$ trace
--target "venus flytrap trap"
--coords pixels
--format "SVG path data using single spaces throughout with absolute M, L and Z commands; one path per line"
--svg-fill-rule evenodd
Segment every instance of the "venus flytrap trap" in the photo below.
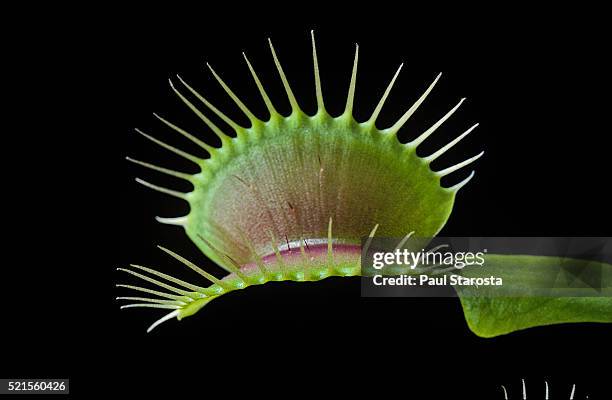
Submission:
M 250 122 L 249 128 L 239 125 L 214 106 L 207 98 L 180 77 L 170 83 L 171 90 L 221 140 L 221 147 L 213 147 L 167 119 L 154 114 L 164 125 L 202 148 L 210 156 L 201 158 L 174 147 L 137 129 L 142 136 L 198 166 L 200 171 L 192 175 L 130 158 L 128 160 L 147 168 L 188 181 L 194 186 L 191 192 L 183 193 L 137 179 L 144 186 L 188 202 L 191 211 L 185 216 L 156 218 L 159 222 L 182 227 L 190 239 L 211 259 L 228 273 L 219 279 L 173 251 L 160 247 L 162 251 L 202 276 L 206 283 L 192 284 L 144 266 L 135 265 L 119 269 L 159 288 L 155 289 L 125 284 L 118 285 L 153 297 L 122 297 L 118 299 L 133 301 L 122 308 L 142 307 L 172 310 L 152 325 L 149 331 L 161 323 L 175 317 L 179 320 L 195 313 L 211 301 L 229 292 L 272 281 L 316 281 L 332 276 L 356 276 L 361 274 L 361 238 L 374 236 L 403 237 L 396 248 L 401 248 L 411 236 L 433 237 L 441 230 L 450 215 L 456 194 L 474 177 L 474 171 L 449 188 L 441 186 L 441 178 L 468 166 L 482 156 L 481 152 L 443 170 L 433 171 L 429 165 L 448 151 L 479 125 L 473 125 L 449 143 L 428 156 L 420 157 L 416 152 L 418 147 L 458 110 L 465 100 L 461 99 L 432 126 L 407 143 L 398 141 L 397 133 L 422 104 L 440 79 L 440 73 L 409 109 L 391 127 L 380 129 L 375 124 L 402 67 L 398 68 L 368 120 L 359 123 L 353 116 L 359 49 L 356 45 L 344 113 L 334 117 L 326 111 L 320 77 L 314 35 L 311 35 L 317 111 L 314 115 L 305 115 L 296 99 L 271 41 L 268 45 L 291 107 L 291 114 L 285 117 L 277 111 L 248 58 L 243 54 L 246 65 L 269 113 L 267 121 L 254 115 L 214 69 L 208 65 L 213 76 Z M 540 324 L 537 319 L 496 330 L 495 321 L 499 313 L 506 313 L 504 319 L 513 320 L 512 303 L 495 304 L 468 299 L 461 299 L 469 325 L 478 335 L 490 336 Z M 231 134 L 222 130 L 201 109 L 202 105 L 231 128 Z M 590 320 L 611 320 L 612 312 L 604 314 L 597 308 Z M 573 320 L 560 311 L 552 322 Z M 605 311 L 610 311 L 611 304 L 606 298 Z M 503 268 L 504 258 L 499 255 L 499 263 Z M 580 307 L 571 311 L 580 314 Z

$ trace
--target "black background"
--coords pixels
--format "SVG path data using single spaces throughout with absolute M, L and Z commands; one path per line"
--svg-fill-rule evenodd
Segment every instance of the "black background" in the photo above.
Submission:
M 246 51 L 280 111 L 288 112 L 288 105 L 264 40 L 270 35 L 302 107 L 312 113 L 315 104 L 309 31 L 315 29 L 326 104 L 333 115 L 343 110 L 355 43 L 361 46 L 355 109 L 358 120 L 367 118 L 400 62 L 405 66 L 377 124 L 382 127 L 396 120 L 440 70 L 444 74 L 438 86 L 402 131 L 405 141 L 429 126 L 465 95 L 469 100 L 423 147 L 423 155 L 435 150 L 477 121 L 482 125 L 438 162 L 441 169 L 485 149 L 485 156 L 476 163 L 476 178 L 459 193 L 453 212 L 441 236 L 609 236 L 608 109 L 604 31 L 594 14 L 567 10 L 488 10 L 488 17 L 455 15 L 442 19 L 433 11 L 402 13 L 391 7 L 360 15 L 324 7 L 306 12 L 296 5 L 273 9 L 263 5 L 247 9 L 236 5 L 217 10 L 197 8 L 82 10 L 68 23 L 53 23 L 38 33 L 37 78 L 51 86 L 31 101 L 40 111 L 23 116 L 17 132 L 21 171 L 28 179 L 16 179 L 13 188 L 21 208 L 7 217 L 18 222 L 11 235 L 9 252 L 19 256 L 6 262 L 8 287 L 17 289 L 6 301 L 2 332 L 7 335 L 0 371 L 7 377 L 70 377 L 74 397 L 128 392 L 139 397 L 166 392 L 203 398 L 219 390 L 227 395 L 266 394 L 323 396 L 353 390 L 380 396 L 394 392 L 409 398 L 501 398 L 501 383 L 516 393 L 524 376 L 532 390 L 542 390 L 544 378 L 551 383 L 553 396 L 565 395 L 573 382 L 596 398 L 605 398 L 602 361 L 610 358 L 611 326 L 582 324 L 536 328 L 492 339 L 480 339 L 468 331 L 457 299 L 368 299 L 359 297 L 359 279 L 335 278 L 316 283 L 271 284 L 229 294 L 182 322 L 170 321 L 149 335 L 144 330 L 161 313 L 118 309 L 116 282 L 133 281 L 114 270 L 129 263 L 147 264 L 180 275 L 182 268 L 154 247 L 164 244 L 215 273 L 222 272 L 191 245 L 180 229 L 155 223 L 153 216 L 178 216 L 188 211 L 185 204 L 142 187 L 132 181 L 135 176 L 187 191 L 190 187 L 125 162 L 125 155 L 192 172 L 194 167 L 132 133 L 135 126 L 194 153 L 198 150 L 154 120 L 152 111 L 216 142 L 171 92 L 166 80 L 179 73 L 239 123 L 245 119 L 204 69 L 208 60 L 258 116 L 266 112 L 239 52 Z M 469 169 L 449 179 L 449 184 L 468 174 Z

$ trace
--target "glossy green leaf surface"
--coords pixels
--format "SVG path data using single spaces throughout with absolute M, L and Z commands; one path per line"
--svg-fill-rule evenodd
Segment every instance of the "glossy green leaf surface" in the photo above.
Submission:
M 486 267 L 465 269 L 460 275 L 468 277 L 483 277 L 491 275 L 502 277 L 505 288 L 483 286 L 477 289 L 470 287 L 456 287 L 460 298 L 467 323 L 472 331 L 482 337 L 492 337 L 532 327 L 571 322 L 612 322 L 612 264 L 555 257 L 523 255 L 495 255 L 491 254 L 486 256 Z M 550 282 L 554 282 L 555 288 L 550 288 Z

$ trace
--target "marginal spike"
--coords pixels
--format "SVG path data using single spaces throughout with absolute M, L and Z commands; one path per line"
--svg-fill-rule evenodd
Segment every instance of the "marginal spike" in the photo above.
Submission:
M 429 253 L 429 254 L 437 252 L 438 250 L 442 248 L 446 248 L 450 246 L 447 244 L 442 244 L 437 246 L 436 246 L 431 249 L 430 249 L 426 252 Z
M 545 379 L 545 400 L 549 400 L 549 390 L 548 383 Z
M 204 293 L 205 288 L 195 285 L 189 283 L 179 279 L 166 274 L 162 273 L 151 268 L 146 267 L 134 264 L 130 264 L 131 267 L 139 269 L 162 278 L 179 285 L 194 291 Z
M 285 74 L 279 61 L 274 48 L 272 42 L 270 38 L 268 38 L 269 47 L 270 47 L 273 58 L 277 69 L 280 76 L 293 112 L 301 111 L 301 110 L 293 93 L 290 86 Z
M 137 277 L 151 283 L 159 286 L 165 289 L 183 296 L 190 297 L 191 299 L 190 293 L 186 291 L 172 286 L 154 279 L 147 276 L 131 270 L 123 268 L 117 268 L 118 271 L 122 271 Z
M 166 125 L 177 132 L 185 137 L 208 152 L 209 154 L 213 154 L 215 151 L 217 149 L 200 140 L 183 129 L 179 127 L 160 116 L 156 113 L 153 113 L 154 116 Z
M 526 390 L 525 381 L 526 380 L 522 379 L 522 390 L 523 400 L 526 400 L 527 398 Z
M 263 86 L 253 67 L 247 57 L 244 51 L 242 54 L 246 62 L 254 81 L 267 108 L 272 117 L 274 115 L 279 115 L 278 111 L 275 108 Z
M 368 238 L 365 243 L 362 250 L 362 256 L 365 258 L 366 255 L 372 240 L 379 226 L 379 224 L 376 224 L 368 236 Z
M 401 249 L 408 240 L 415 232 L 416 231 L 411 231 L 399 242 L 394 251 Z
M 152 136 L 145 133 L 141 130 L 135 127 L 135 131 L 151 141 L 168 150 L 196 164 L 199 166 L 204 160 L 198 157 L 192 155 L 186 152 L 167 144 L 158 139 L 157 139 Z
M 131 162 L 156 171 L 172 176 L 192 182 L 192 176 L 186 173 L 181 172 L 166 168 L 160 167 L 156 165 L 148 163 L 127 157 L 125 159 Z
M 387 130 L 391 133 L 396 133 L 414 113 L 422 103 L 427 97 L 438 81 L 442 74 L 440 72 L 437 76 L 427 89 L 421 96 L 404 114 L 393 126 Z
M 304 247 L 305 241 L 303 238 L 300 238 L 299 246 L 300 248 L 300 252 L 302 257 L 305 262 L 308 262 L 308 258 Z
M 311 30 L 311 34 L 312 50 L 314 70 L 315 82 L 315 86 L 317 102 L 318 111 L 320 112 L 325 111 L 320 75 L 316 47 L 314 34 L 314 30 Z
M 462 134 L 440 149 L 432 154 L 423 158 L 430 163 L 439 157 L 455 145 L 461 140 L 475 129 L 480 124 L 476 123 Z
M 135 178 L 136 181 L 144 186 L 162 193 L 187 201 L 187 194 L 185 193 L 169 189 L 159 186 L 150 183 L 146 181 L 139 178 Z
M 120 309 L 137 308 L 151 308 L 168 309 L 172 309 L 176 310 L 182 308 L 181 306 L 175 305 L 160 304 L 142 303 L 137 303 L 133 304 L 130 304 L 121 306 Z
M 508 400 L 508 396 L 505 386 L 502 385 L 501 387 L 502 387 L 504 394 L 504 400 Z
M 268 277 L 269 273 L 261 256 L 257 252 L 251 241 L 248 238 L 242 231 L 238 231 L 242 239 L 247 245 L 251 254 L 254 259 L 257 266 L 264 277 Z
M 150 289 L 132 285 L 121 284 L 117 284 L 116 287 L 120 287 L 129 289 L 158 296 L 170 299 L 177 300 L 187 299 L 194 300 L 185 296 L 180 296 L 162 292 Z
M 443 170 L 435 172 L 441 177 L 443 177 L 469 164 L 473 162 L 479 158 L 484 154 L 484 150 L 478 154 L 472 157 L 454 165 Z
M 447 190 L 457 192 L 471 180 L 475 174 L 475 171 L 472 171 L 469 176 L 462 181 L 455 185 L 451 187 L 447 188 Z
M 183 226 L 187 224 L 188 220 L 188 216 L 176 217 L 170 218 L 155 216 L 155 220 L 160 223 L 170 225 Z
M 570 396 L 570 398 L 568 399 L 573 400 L 574 398 L 576 385 L 574 384 L 573 384 Z
M 370 118 L 366 123 L 369 124 L 374 125 L 385 102 L 403 66 L 403 62 L 398 68 L 392 79 L 388 85 L 384 93 L 379 102 L 375 108 Z
M 230 263 L 227 265 L 222 263 L 221 267 L 227 270 L 228 272 L 233 273 L 237 276 L 246 284 L 248 283 L 248 279 L 246 275 L 240 271 L 241 266 L 234 261 L 233 259 L 223 252 L 217 249 L 212 243 L 207 240 L 201 235 L 197 234 L 198 237 L 209 247 L 220 257 L 226 259 Z
M 332 238 L 333 240 L 332 231 L 332 216 L 331 218 L 330 216 L 328 225 L 327 250 L 327 255 L 328 263 L 330 267 L 333 265 L 333 247 Z
M 269 231 L 270 236 L 271 238 L 271 242 L 275 256 L 278 262 L 280 271 L 284 276 L 286 272 L 286 268 L 283 258 L 277 245 L 276 237 L 272 231 Z
M 455 107 L 454 107 L 435 123 L 418 137 L 409 143 L 410 146 L 415 147 L 419 146 L 419 145 L 433 133 L 449 118 L 453 115 L 456 111 L 467 98 L 462 98 Z
M 170 319 L 179 315 L 179 310 L 175 310 L 156 321 L 147 329 L 147 333 L 151 332 L 152 330 L 162 323 Z
M 213 283 L 225 289 L 231 289 L 231 287 L 226 283 L 200 268 L 193 263 L 183 257 L 168 249 L 158 245 L 157 247 L 161 250 L 168 254 L 188 267 L 207 279 Z
M 136 297 L 116 297 L 116 300 L 120 300 L 137 301 L 147 302 L 159 304 L 166 304 L 183 306 L 187 304 L 187 303 L 179 301 L 171 300 L 156 299 L 152 298 Z
M 231 137 L 226 134 L 211 121 L 198 109 L 186 98 L 176 89 L 172 81 L 170 79 L 169 81 L 171 88 L 183 102 L 216 134 L 224 144 L 230 141 Z M 185 84 L 183 80 L 177 74 L 177 78 L 189 89 L 192 90 L 189 86 Z M 234 122 L 235 125 L 230 124 L 231 127 L 237 126 Z M 194 95 L 197 92 L 193 91 Z M 204 98 L 200 98 L 201 101 Z M 204 104 L 208 105 L 207 103 Z
M 176 76 L 183 85 L 199 100 L 208 108 L 237 132 L 242 131 L 240 130 L 245 129 L 227 116 L 206 99 L 206 98 L 194 89 L 188 84 L 183 80 L 181 76 L 177 74 Z
M 352 115 L 354 100 L 356 84 L 357 71 L 358 63 L 359 45 L 355 43 L 355 53 L 354 60 L 351 77 L 347 99 L 346 105 L 344 113 L 348 115 Z
M 253 124 L 260 122 L 262 121 L 255 116 L 229 87 L 214 70 L 209 63 L 205 63 L 215 78 L 225 91 L 235 103 L 243 112 L 249 119 Z

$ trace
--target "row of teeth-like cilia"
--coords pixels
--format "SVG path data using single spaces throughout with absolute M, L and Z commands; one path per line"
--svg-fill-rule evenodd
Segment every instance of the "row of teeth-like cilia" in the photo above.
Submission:
M 522 379 L 521 399 L 526 400 L 527 398 L 527 391 L 525 381 L 526 380 Z M 550 398 L 549 386 L 547 381 L 545 381 L 544 391 L 544 395 L 543 400 L 549 400 Z M 576 390 L 576 386 L 577 385 L 573 384 L 570 391 L 569 396 L 569 400 L 573 400 L 575 395 Z M 508 392 L 505 386 L 501 386 L 504 396 L 504 400 L 510 400 L 508 396 Z M 588 399 L 588 395 L 586 398 Z
M 336 268 L 331 264 L 321 271 L 316 271 L 316 278 L 280 268 L 274 270 L 266 269 L 260 255 L 252 251 L 254 263 L 258 272 L 249 274 L 241 269 L 241 265 L 221 250 L 217 243 L 212 243 L 204 237 L 198 236 L 218 257 L 224 260 L 222 267 L 231 273 L 221 280 L 186 259 L 166 248 L 159 248 L 212 283 L 208 286 L 195 285 L 147 267 L 136 265 L 118 269 L 156 286 L 163 291 L 133 285 L 121 284 L 117 286 L 147 294 L 153 297 L 122 296 L 117 299 L 133 301 L 121 308 L 132 308 L 141 307 L 173 310 L 150 326 L 149 331 L 161 323 L 175 317 L 180 317 L 190 305 L 203 299 L 214 298 L 230 291 L 272 280 L 314 280 L 328 276 L 343 276 L 356 275 L 359 271 Z M 273 121 L 299 116 L 310 119 L 301 109 L 280 63 L 271 41 L 269 41 L 270 50 L 291 107 L 291 116 L 285 118 L 275 108 L 248 58 L 242 53 L 250 73 L 270 115 L 267 122 L 257 118 L 208 64 L 211 73 L 232 100 L 251 122 L 251 128 L 242 127 L 218 109 L 179 76 L 176 77 L 183 87 L 235 132 L 236 138 L 228 135 L 195 106 L 170 79 L 170 85 L 172 90 L 187 107 L 196 114 L 221 141 L 221 148 L 213 147 L 175 124 L 156 114 L 153 115 L 168 127 L 203 149 L 209 154 L 209 158 L 201 158 L 170 145 L 138 129 L 138 133 L 167 150 L 198 165 L 201 172 L 193 175 L 162 167 L 151 163 L 129 158 L 128 160 L 149 169 L 182 179 L 196 185 L 203 174 L 210 173 L 205 169 L 221 149 L 231 148 L 250 129 L 261 127 Z M 378 131 L 392 140 L 397 141 L 397 133 L 424 101 L 441 77 L 440 73 L 412 106 L 391 127 Z M 354 122 L 353 115 L 359 49 L 356 45 L 354 60 L 344 113 L 334 119 Z M 415 149 L 441 126 L 465 102 L 463 97 L 455 106 L 430 127 L 413 140 L 402 145 L 408 148 Z M 377 129 L 375 123 L 402 68 L 400 64 L 368 121 L 357 124 L 363 128 Z M 312 45 L 317 106 L 317 115 L 326 114 L 314 38 L 312 34 Z M 475 124 L 443 147 L 422 159 L 428 164 L 437 159 L 463 139 L 479 125 Z M 188 201 L 190 193 L 184 193 L 147 182 L 137 177 L 136 181 L 151 189 Z M 450 174 L 470 164 L 482 156 L 483 152 L 454 165 L 435 172 L 440 178 Z M 281 251 L 284 240 L 271 235 L 271 244 L 278 261 L 282 265 Z M 184 226 L 187 222 L 187 216 L 167 218 L 157 217 L 158 221 L 165 224 Z M 469 182 L 475 174 L 473 170 L 465 179 L 450 187 L 442 189 L 455 193 Z M 332 244 L 332 219 L 330 215 L 328 230 L 328 256 L 333 259 L 335 250 Z M 305 257 L 304 248 L 310 243 L 305 239 L 298 241 L 298 246 Z M 252 247 L 247 238 L 241 238 L 246 245 Z M 374 235 L 377 226 L 373 226 L 370 236 Z

